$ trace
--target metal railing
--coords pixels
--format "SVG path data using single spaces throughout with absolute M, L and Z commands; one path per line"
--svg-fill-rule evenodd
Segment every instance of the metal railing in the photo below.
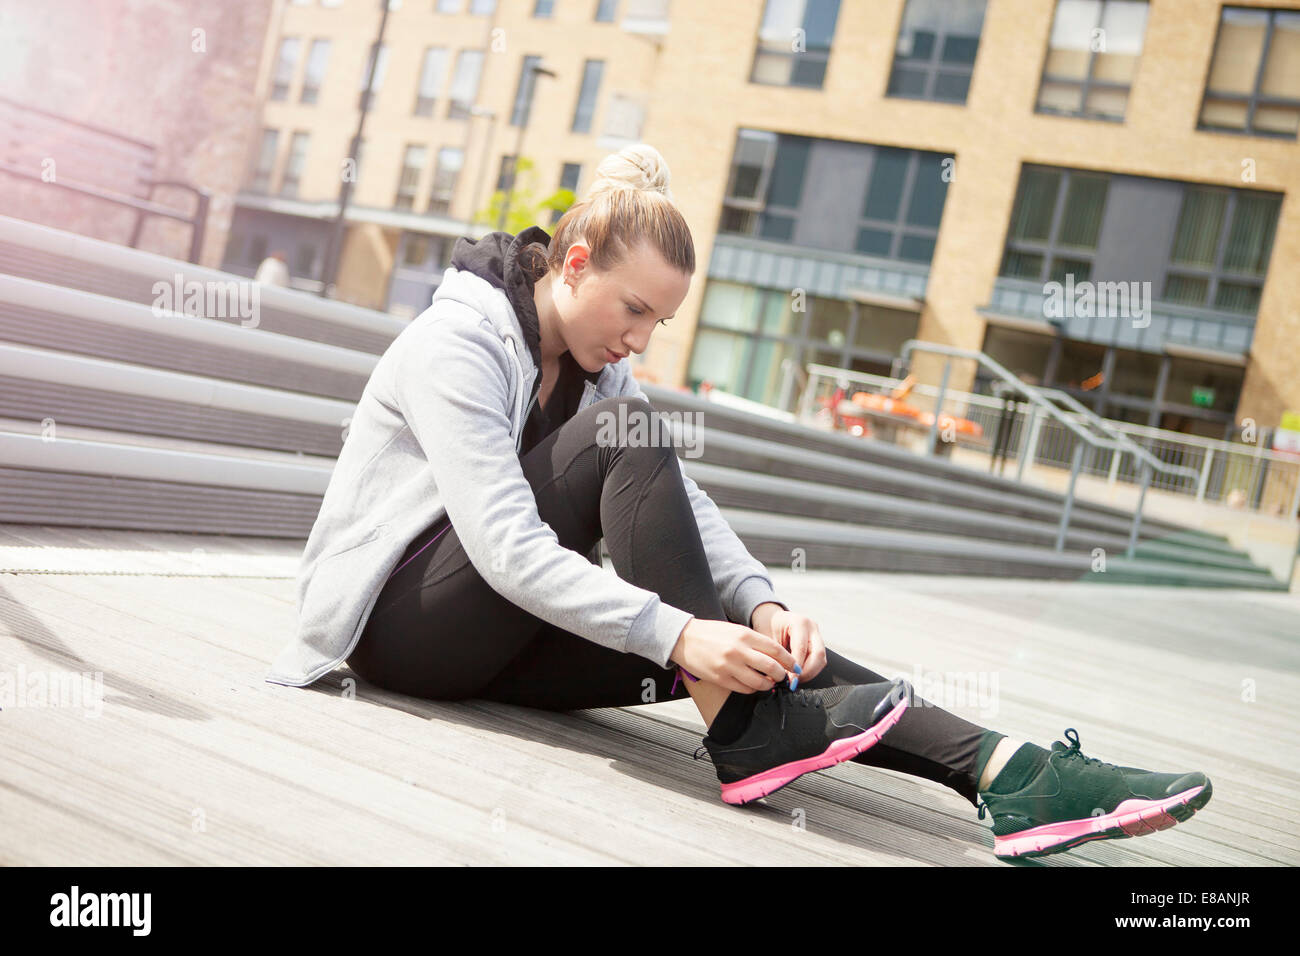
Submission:
M 1067 394 L 1054 389 L 1043 389 L 1027 384 L 984 353 L 913 339 L 904 343 L 900 352 L 900 363 L 907 363 L 914 352 L 932 352 L 946 357 L 973 360 L 1001 381 L 1004 390 L 1021 396 L 1032 411 L 1028 433 L 1022 429 L 1022 440 L 1032 448 L 1043 423 L 1050 423 L 1075 437 L 1070 466 L 1070 476 L 1055 540 L 1055 551 L 1063 551 L 1085 447 L 1094 453 L 1109 451 L 1114 462 L 1127 453 L 1141 468 L 1141 487 L 1130 528 L 1126 555 L 1131 558 L 1136 551 L 1146 494 L 1153 474 L 1191 480 L 1198 476 L 1194 469 L 1164 462 L 1136 443 L 1112 423 L 1101 418 Z M 934 411 L 924 443 L 926 455 L 935 455 L 952 362 L 947 360 L 936 396 Z M 816 376 L 828 373 L 839 381 L 867 376 L 811 365 L 807 368 L 810 376 L 800 403 L 802 419 L 810 416 Z M 999 410 L 1004 406 L 1003 400 L 967 395 L 967 404 L 981 397 L 988 411 Z M 1026 457 L 1022 444 L 1017 479 L 1023 480 Z M 1057 401 L 1068 407 L 1068 413 L 1057 406 Z

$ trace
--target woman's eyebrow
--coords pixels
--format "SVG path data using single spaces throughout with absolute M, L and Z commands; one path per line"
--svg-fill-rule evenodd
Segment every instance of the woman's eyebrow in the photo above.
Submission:
M 632 292 L 628 293 L 650 312 L 658 311 L 654 309 L 639 296 Z M 675 313 L 673 316 L 667 316 L 663 318 L 671 319 L 675 317 Z

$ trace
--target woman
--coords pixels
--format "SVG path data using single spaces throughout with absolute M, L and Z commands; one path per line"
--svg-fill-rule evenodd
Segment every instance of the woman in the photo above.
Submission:
M 1090 840 L 1146 833 L 1189 817 L 1211 794 L 1204 774 L 1152 774 L 1083 757 L 1077 735 L 1049 750 L 990 731 L 914 697 L 906 681 L 891 681 L 825 647 L 816 622 L 778 600 L 765 567 L 748 553 L 711 501 L 685 473 L 668 434 L 628 369 L 627 355 L 644 351 L 655 326 L 668 321 L 685 297 L 696 265 L 689 228 L 669 197 L 667 166 L 654 148 L 638 143 L 604 159 L 588 197 L 563 215 L 552 238 L 539 228 L 459 240 L 431 306 L 398 336 L 376 365 L 360 401 L 306 547 L 298 583 L 299 632 L 273 665 L 268 681 L 307 685 L 343 661 L 364 680 L 395 691 L 438 700 L 480 698 L 553 710 L 632 705 L 691 696 L 709 729 L 704 739 L 728 803 L 748 803 L 806 773 L 848 759 L 940 781 L 994 816 L 995 854 L 1006 856 L 1051 854 Z M 604 538 L 616 573 L 599 568 L 597 544 Z

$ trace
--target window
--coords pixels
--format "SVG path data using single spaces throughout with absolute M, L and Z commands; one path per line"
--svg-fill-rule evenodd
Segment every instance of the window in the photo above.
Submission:
M 448 14 L 460 14 L 463 0 L 437 0 L 436 12 Z
M 282 38 L 275 69 L 270 97 L 271 100 L 287 100 L 290 86 L 292 82 L 300 49 L 300 39 L 292 37 Z
M 369 109 L 367 86 L 372 62 L 374 62 L 374 77 L 369 91 L 370 95 L 377 94 L 381 89 L 386 71 L 388 55 L 388 48 L 386 44 L 379 48 L 378 58 L 376 63 L 373 44 L 366 60 L 360 79 L 360 89 L 359 108 L 364 109 Z
M 615 22 L 617 17 L 618 0 L 599 0 L 595 13 L 595 22 Z
M 1035 280 L 1065 282 L 1067 274 L 1072 274 L 1076 282 L 1089 280 L 1108 193 L 1109 177 L 1088 172 L 1041 167 L 1025 167 L 1022 171 L 1000 272 L 1000 276 Z
M 328 8 L 336 8 L 342 6 L 344 0 L 321 0 L 321 6 Z
M 965 104 L 980 37 L 985 9 L 985 0 L 908 0 L 901 24 L 886 95 Z
M 309 133 L 298 131 L 293 134 L 290 145 L 289 154 L 279 190 L 281 196 L 296 197 L 298 193 L 301 174 L 309 141 Z
M 1300 128 L 1300 12 L 1224 6 L 1197 129 L 1235 132 L 1295 139 Z
M 464 161 L 463 149 L 456 147 L 442 147 L 438 151 L 436 168 L 427 210 L 430 213 L 446 215 L 449 211 L 450 206 Z
M 440 95 L 442 79 L 445 74 L 448 52 L 445 48 L 427 48 L 423 58 L 419 86 L 414 111 L 415 116 L 433 117 L 436 98 Z
M 418 144 L 407 144 L 394 207 L 399 210 L 413 210 L 415 197 L 418 190 L 421 173 L 426 161 L 426 147 Z
M 270 188 L 270 182 L 276 160 L 279 132 L 273 129 L 264 129 L 254 170 L 250 179 L 249 190 L 256 193 L 268 193 Z
M 540 64 L 542 57 L 534 55 L 529 55 L 524 58 L 518 81 L 512 113 L 509 124 L 517 127 L 525 125 L 527 117 L 531 109 L 532 99 L 535 87 L 536 75 L 533 71 L 533 67 Z
M 1280 196 L 1233 189 L 1188 186 L 1185 191 L 1161 296 L 1166 301 L 1252 315 L 1257 312 L 1272 246 L 1280 204 Z
M 929 265 L 932 258 L 947 190 L 947 169 L 952 157 L 945 154 L 787 135 L 755 130 L 740 130 L 726 191 L 719 232 Z M 805 180 L 834 181 L 844 187 L 834 200 L 827 202 L 824 191 L 804 189 Z
M 450 94 L 450 99 L 447 117 L 451 119 L 463 119 L 469 117 L 469 108 L 477 97 L 484 57 L 483 50 L 463 50 L 458 53 Z
M 327 39 L 315 39 L 312 43 L 307 62 L 303 86 L 300 99 L 302 103 L 314 104 L 318 101 L 319 89 L 326 71 L 331 45 L 331 41 Z
M 839 9 L 839 0 L 767 0 L 749 82 L 777 85 L 822 88 Z
M 538 18 L 549 18 L 553 16 L 554 8 L 554 0 L 536 0 L 533 12 L 533 17 Z
M 471 0 L 469 12 L 473 15 L 486 16 L 490 16 L 495 12 L 497 4 L 495 0 Z
M 1036 107 L 1038 112 L 1122 122 L 1142 48 L 1148 9 L 1146 0 L 1058 0 Z
M 581 164 L 575 163 L 563 163 L 559 186 L 560 190 L 569 190 L 576 195 L 580 178 Z M 551 217 L 551 226 L 555 225 L 564 215 L 567 209 L 553 209 Z
M 772 406 L 780 404 L 786 358 L 801 364 L 816 362 L 843 368 L 887 371 L 889 361 L 907 339 L 915 337 L 919 316 L 917 312 L 862 305 L 818 296 L 807 296 L 803 311 L 794 311 L 788 289 L 769 289 L 711 279 L 706 288 L 687 376 L 690 388 L 707 380 L 719 389 Z
M 863 254 L 928 264 L 932 259 L 947 186 L 944 170 L 945 155 L 892 148 L 875 147 L 874 160 L 861 215 L 855 249 Z
M 571 130 L 577 133 L 590 133 L 599 87 L 603 71 L 604 62 L 600 60 L 585 60 L 583 76 L 578 100 L 573 119 Z

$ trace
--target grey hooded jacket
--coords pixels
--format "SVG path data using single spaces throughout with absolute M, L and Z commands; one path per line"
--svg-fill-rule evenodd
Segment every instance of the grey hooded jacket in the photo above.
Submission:
M 518 458 L 523 426 L 540 387 L 538 331 L 530 280 L 520 278 L 518 251 L 534 240 L 548 246 L 550 237 L 536 226 L 515 237 L 498 231 L 477 241 L 462 238 L 429 307 L 404 328 L 378 360 L 360 398 L 302 556 L 297 579 L 298 630 L 272 663 L 266 682 L 307 686 L 350 656 L 385 582 L 409 544 L 443 514 L 448 515 L 472 564 L 493 589 L 534 616 L 601 645 L 645 657 L 663 667 L 691 615 L 562 545 L 541 517 Z M 708 496 L 687 476 L 678 459 L 718 594 L 729 620 L 747 625 L 760 602 L 778 602 L 764 565 L 749 554 Z M 624 359 L 587 376 L 578 408 L 615 395 L 646 399 Z M 468 635 L 447 635 L 450 640 L 474 640 Z

